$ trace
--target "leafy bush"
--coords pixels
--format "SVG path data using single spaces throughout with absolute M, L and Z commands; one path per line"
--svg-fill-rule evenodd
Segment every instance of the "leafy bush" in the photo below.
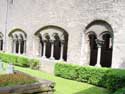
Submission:
M 120 88 L 122 89 L 118 89 L 114 94 L 125 94 L 125 88 Z
M 14 55 L 12 54 L 4 53 L 0 53 L 0 58 L 3 62 L 10 63 L 15 64 L 13 65 L 24 67 L 28 67 L 33 66 L 30 68 L 37 69 L 38 69 L 39 65 L 39 60 L 35 59 L 31 59 L 27 57 Z
M 8 74 L 0 75 L 0 87 L 10 86 L 19 85 L 28 84 L 32 83 L 37 82 L 35 79 L 27 75 L 25 75 L 22 73 L 15 73 L 13 74 Z
M 112 91 L 114 91 L 120 88 L 125 87 L 125 70 L 115 69 L 105 68 L 89 67 L 84 67 L 76 65 L 67 64 L 57 63 L 55 66 L 55 75 L 65 78 L 75 80 L 82 82 L 84 82 L 99 86 L 104 87 Z
M 37 59 L 32 59 L 29 61 L 33 63 L 30 63 L 30 68 L 33 69 L 39 69 L 40 65 L 39 67 L 40 61 Z
M 55 67 L 55 74 L 58 76 L 69 79 L 75 80 L 77 77 L 77 70 L 76 72 L 77 68 L 78 67 L 71 65 L 67 66 L 66 64 L 56 64 Z

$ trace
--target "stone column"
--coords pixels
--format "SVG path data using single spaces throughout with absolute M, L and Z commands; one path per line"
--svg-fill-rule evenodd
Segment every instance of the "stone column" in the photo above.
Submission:
M 112 38 L 109 38 L 109 48 L 113 47 L 112 46 Z
M 96 39 L 96 43 L 98 48 L 97 58 L 97 62 L 95 66 L 100 67 L 101 67 L 100 60 L 101 62 L 101 49 L 103 42 L 102 40 Z
M 21 40 L 19 38 L 18 42 L 19 42 L 18 54 L 22 53 L 21 52 Z
M 50 59 L 54 59 L 54 40 L 51 40 L 51 54 Z
M 64 45 L 64 40 L 61 40 L 61 47 L 60 51 L 61 49 L 60 56 L 60 60 L 63 61 L 63 57 Z
M 26 40 L 22 40 L 24 41 L 24 45 L 23 48 L 24 46 L 23 51 L 24 49 L 23 54 L 26 54 Z
M 43 44 L 43 54 L 42 58 L 46 58 L 45 53 L 46 55 L 46 41 L 44 39 Z

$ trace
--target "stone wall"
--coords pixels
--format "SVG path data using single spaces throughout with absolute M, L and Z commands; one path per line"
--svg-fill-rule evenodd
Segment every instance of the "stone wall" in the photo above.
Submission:
M 2 87 L 4 88 L 0 87 L 0 94 L 34 94 L 32 93 L 39 94 L 54 94 L 54 83 L 50 81 L 45 80 L 41 80 L 43 81 L 31 84 L 24 85 L 20 85 L 9 87 Z
M 18 28 L 22 29 L 23 31 L 27 33 L 27 48 L 26 55 L 31 56 L 37 56 L 37 51 L 38 47 L 37 40 L 34 34 L 36 32 L 41 28 L 45 26 L 52 25 L 58 26 L 62 28 L 67 31 L 69 35 L 68 46 L 68 53 L 67 62 L 70 63 L 76 63 L 82 65 L 89 65 L 89 60 L 88 49 L 87 45 L 85 41 L 85 29 L 87 25 L 93 21 L 98 19 L 103 20 L 109 23 L 111 26 L 113 30 L 114 34 L 113 55 L 112 66 L 114 68 L 124 68 L 125 66 L 124 62 L 125 62 L 124 58 L 125 58 L 124 52 L 125 52 L 124 47 L 125 49 L 125 36 L 124 38 L 125 32 L 124 33 L 125 27 L 124 25 L 125 21 L 125 1 L 123 0 L 65 0 L 14 0 L 8 0 L 8 11 L 6 11 L 7 9 L 7 0 L 1 0 L 0 2 L 2 10 L 1 12 L 0 10 L 0 23 L 1 21 L 0 28 L 1 32 L 3 32 L 6 37 L 4 40 L 6 41 L 5 44 L 5 51 L 11 52 L 11 41 L 8 35 L 13 29 Z M 4 33 L 7 32 L 6 34 Z

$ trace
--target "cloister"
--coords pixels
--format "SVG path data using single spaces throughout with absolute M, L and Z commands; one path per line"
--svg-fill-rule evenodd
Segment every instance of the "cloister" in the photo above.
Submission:
M 112 63 L 112 59 L 113 41 L 113 31 L 110 25 L 105 21 L 100 20 L 96 20 L 96 21 L 90 23 L 85 29 L 86 43 L 87 41 L 89 53 L 87 54 L 91 55 L 89 57 L 90 61 L 89 65 L 93 66 L 104 67 L 111 67 Z M 67 61 L 67 57 L 68 41 L 68 36 L 70 36 L 64 29 L 58 26 L 49 25 L 51 26 L 46 26 L 40 29 L 36 32 L 35 32 L 34 36 L 38 38 L 38 41 L 37 41 L 39 45 L 36 45 L 40 48 L 38 49 L 39 55 L 37 55 L 43 59 L 57 60 L 62 61 Z M 10 38 L 11 42 L 11 52 L 15 54 L 19 54 L 25 55 L 28 49 L 27 46 L 27 36 L 26 32 L 21 29 L 15 29 L 9 33 L 8 37 Z M 0 39 L 1 51 L 3 47 L 2 33 L 1 34 L 1 41 Z
M 110 0 L 106 1 L 92 0 L 88 1 L 84 0 L 67 0 L 69 1 L 61 0 L 55 0 L 54 2 L 46 0 L 41 0 L 43 1 L 37 0 L 0 0 L 0 9 L 1 7 L 0 16 L 0 50 L 6 53 L 12 53 L 17 55 L 21 55 L 29 57 L 38 58 L 50 69 L 51 65 L 55 62 L 62 62 L 76 64 L 83 66 L 107 67 L 116 68 L 125 68 L 125 54 L 124 56 L 125 48 L 125 41 L 124 32 L 125 28 L 124 23 L 125 23 L 125 19 L 124 11 L 125 13 L 124 1 L 117 0 L 115 1 Z

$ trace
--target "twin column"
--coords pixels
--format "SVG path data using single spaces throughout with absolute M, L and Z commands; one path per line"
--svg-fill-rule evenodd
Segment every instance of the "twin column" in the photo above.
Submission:
M 51 54 L 50 59 L 53 59 L 54 61 L 54 40 L 49 41 L 51 42 Z M 62 61 L 63 59 L 63 55 L 64 47 L 64 43 L 65 42 L 61 41 L 61 48 L 60 59 L 58 59 Z M 43 56 L 41 57 L 46 58 L 46 41 L 44 39 L 43 44 Z
M 17 50 L 16 46 L 17 40 L 19 44 L 18 47 L 18 53 L 16 54 L 21 54 L 21 42 L 22 40 L 18 40 L 16 39 L 14 40 L 13 41 L 13 53 L 16 53 L 16 48 Z M 23 39 L 24 43 L 23 48 L 24 46 L 23 50 L 23 54 L 27 53 L 26 52 L 26 40 L 24 40 Z

